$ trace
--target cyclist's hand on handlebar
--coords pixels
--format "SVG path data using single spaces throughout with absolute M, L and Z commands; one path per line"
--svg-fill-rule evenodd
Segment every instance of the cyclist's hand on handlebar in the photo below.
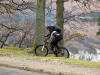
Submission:
M 44 37 L 47 37 L 47 35 L 44 35 Z
M 43 41 L 46 43 L 50 43 L 49 42 L 47 39 Z
M 49 43 L 51 40 L 50 39 L 45 42 Z

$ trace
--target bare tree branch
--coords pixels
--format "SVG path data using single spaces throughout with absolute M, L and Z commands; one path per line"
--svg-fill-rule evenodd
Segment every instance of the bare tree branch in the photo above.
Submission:
M 8 29 L 18 31 L 19 30 L 23 30 L 23 28 L 14 27 L 10 27 L 6 25 L 2 24 L 0 24 L 0 26 L 4 27 Z
M 8 3 L 6 3 L 2 0 L 0 2 L 0 6 L 4 8 L 5 8 L 5 9 L 8 14 L 11 13 L 12 14 L 13 13 L 12 10 L 17 11 L 22 11 L 28 9 L 32 10 L 33 12 L 35 8 L 36 10 L 36 7 L 34 3 L 35 2 L 26 2 L 22 0 L 22 3 L 20 4 L 17 3 L 12 0 L 9 0 Z

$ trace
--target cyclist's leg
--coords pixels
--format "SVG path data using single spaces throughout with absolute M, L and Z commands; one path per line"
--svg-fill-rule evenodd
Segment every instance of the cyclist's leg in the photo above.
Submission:
M 51 40 L 51 44 L 50 42 L 51 48 L 52 52 L 53 50 L 55 45 L 55 41 L 56 39 L 54 35 L 52 35 Z
M 51 48 L 51 50 L 53 50 L 54 46 L 52 41 L 50 44 Z
M 53 41 L 55 40 L 51 41 L 51 45 L 50 43 L 51 47 L 52 52 L 55 46 L 55 41 Z
M 50 44 L 52 44 L 52 50 L 54 50 L 54 46 L 57 50 L 58 48 L 58 40 L 57 39 L 53 40 L 54 41 Z
M 59 39 L 55 36 L 53 34 L 51 41 L 51 50 L 54 50 L 54 47 L 57 47 L 58 50 L 58 45 Z

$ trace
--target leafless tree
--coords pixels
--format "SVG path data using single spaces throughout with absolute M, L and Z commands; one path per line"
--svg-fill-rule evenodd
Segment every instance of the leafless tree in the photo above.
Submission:
M 3 10 L 0 10 L 1 15 L 2 14 L 6 13 L 10 14 L 14 14 L 14 11 L 22 11 L 28 9 L 32 10 L 33 12 L 36 7 L 35 2 L 34 1 L 36 0 L 30 1 L 32 2 L 27 2 L 23 0 L 21 0 L 21 2 L 19 4 L 17 0 L 17 2 L 14 0 L 5 0 L 7 1 L 3 0 L 0 0 L 0 8 Z
M 31 43 L 27 41 L 28 42 L 24 42 L 26 39 L 26 37 L 32 37 L 27 39 L 30 40 L 30 39 L 33 40 L 33 36 L 34 32 L 31 31 L 34 31 L 34 27 L 33 26 L 34 24 L 32 20 L 26 24 L 25 23 L 21 24 L 16 23 L 18 22 L 11 21 L 9 24 L 9 22 L 5 20 L 4 22 L 0 22 L 0 46 L 1 48 L 5 46 L 6 45 L 8 44 L 6 43 L 9 38 L 10 37 L 14 37 L 15 40 L 12 42 L 10 43 L 13 45 L 18 47 L 22 47 L 21 46 L 23 43 L 23 41 L 25 46 L 27 43 Z M 25 10 L 29 9 L 29 10 L 33 12 L 34 10 L 35 12 L 36 6 L 36 0 L 24 1 L 26 0 L 0 0 L 0 14 L 4 16 L 8 14 L 9 16 L 9 20 L 10 18 L 10 17 L 14 16 L 19 13 L 19 15 L 21 15 L 20 13 L 24 14 L 28 16 L 29 15 L 25 14 Z M 8 45 L 10 45 L 9 42 Z

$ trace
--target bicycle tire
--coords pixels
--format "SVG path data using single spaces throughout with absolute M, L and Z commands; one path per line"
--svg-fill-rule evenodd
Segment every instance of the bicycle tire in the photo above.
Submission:
M 59 50 L 62 52 L 59 52 L 65 54 L 63 56 L 67 58 L 71 57 L 70 56 L 70 54 L 68 50 L 69 49 L 67 49 L 63 47 L 59 47 Z
M 34 50 L 36 56 L 47 56 L 48 55 L 48 49 L 47 46 L 44 46 L 44 45 L 37 45 Z M 40 47 L 43 47 L 44 46 L 45 49 L 46 50 L 41 52 L 41 50 L 40 50 L 41 49 Z M 43 52 L 43 55 L 42 55 Z M 40 49 L 39 48 L 40 48 Z M 39 52 L 38 52 L 39 51 Z

